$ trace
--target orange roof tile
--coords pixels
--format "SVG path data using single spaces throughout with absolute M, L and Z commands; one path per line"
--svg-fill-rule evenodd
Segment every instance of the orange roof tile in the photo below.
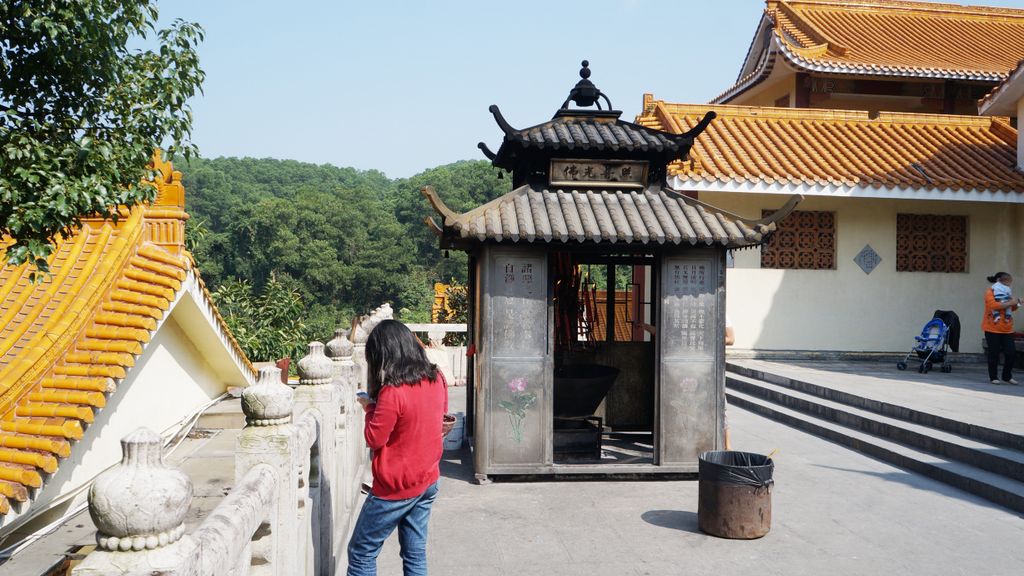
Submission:
M 618 342 L 627 342 L 633 340 L 633 324 L 630 318 L 632 302 L 632 291 L 615 290 L 615 305 L 614 316 L 615 320 L 614 333 L 614 340 Z M 596 306 L 594 308 L 598 339 L 602 340 L 607 333 L 607 291 L 598 289 L 595 293 Z
M 736 84 L 715 99 L 715 103 L 724 103 L 766 77 L 770 72 L 777 54 L 797 69 L 825 73 L 971 80 L 999 82 L 1024 53 L 1024 10 L 896 0 L 767 0 L 764 17 Z
M 234 354 L 250 373 L 254 372 L 214 307 L 183 241 L 185 213 L 179 173 L 157 156 L 153 161 L 159 175 L 157 199 L 152 205 L 123 210 L 118 223 L 88 218 L 76 234 L 60 241 L 50 260 L 51 276 L 39 284 L 29 283 L 27 266 L 0 266 L 0 498 L 0 514 L 5 513 L 4 502 L 26 500 L 59 465 L 57 458 L 67 458 L 72 450 L 69 440 L 81 439 L 84 425 L 94 421 L 94 413 L 106 405 L 106 398 L 134 365 L 136 358 L 183 287 L 183 282 L 193 273 L 221 331 L 230 342 Z M 0 240 L 0 249 L 9 242 Z
M 674 132 L 687 131 L 711 108 L 718 116 L 694 145 L 687 160 L 674 163 L 669 172 L 678 177 L 675 185 L 691 185 L 699 189 L 728 188 L 741 190 L 752 185 L 766 185 L 790 194 L 796 187 L 814 194 L 814 188 L 863 188 L 960 192 L 1024 192 L 1024 175 L 1015 169 L 1017 133 L 1006 118 L 916 114 L 881 113 L 873 118 L 868 112 L 733 106 L 684 105 L 666 103 L 646 95 L 644 111 L 638 116 L 637 123 Z
M 990 115 L 1017 116 L 1017 102 L 1024 97 L 1024 58 L 1017 63 L 1016 67 L 1009 71 L 1004 80 L 996 86 L 985 96 L 978 101 L 979 113 L 983 115 Z

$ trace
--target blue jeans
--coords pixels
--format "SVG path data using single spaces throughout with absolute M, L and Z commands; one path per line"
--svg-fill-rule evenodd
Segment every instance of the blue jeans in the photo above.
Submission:
M 394 530 L 398 528 L 404 576 L 427 576 L 427 560 L 426 551 L 428 524 L 432 505 L 438 494 L 438 482 L 434 482 L 419 496 L 402 500 L 384 500 L 369 494 L 365 500 L 348 546 L 348 576 L 373 576 L 377 574 L 376 559 L 385 541 Z

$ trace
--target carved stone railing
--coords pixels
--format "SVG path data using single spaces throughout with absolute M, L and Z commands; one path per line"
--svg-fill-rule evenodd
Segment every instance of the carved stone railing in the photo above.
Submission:
M 453 385 L 465 385 L 467 381 L 467 367 L 466 346 L 447 346 L 443 343 L 446 336 L 450 333 L 467 333 L 467 324 L 418 324 L 410 323 L 405 325 L 414 333 L 426 335 L 428 344 L 427 349 L 428 358 L 440 368 L 445 375 L 449 383 Z
M 369 460 L 362 434 L 362 410 L 356 410 L 355 391 L 364 386 L 362 350 L 347 339 L 347 330 L 339 330 L 327 345 L 311 342 L 308 355 L 298 362 L 299 384 L 294 389 L 281 383 L 279 368 L 262 368 L 258 383 L 242 391 L 242 408 L 247 421 L 236 442 L 235 486 L 193 533 L 185 533 L 184 520 L 192 498 L 192 485 L 185 473 L 162 464 L 160 436 L 143 428 L 123 439 L 123 463 L 98 478 L 90 493 L 89 509 L 98 528 L 98 548 L 71 572 L 75 576 L 160 574 L 196 576 L 291 575 L 331 575 L 345 572 L 344 546 L 355 519 L 360 486 Z M 359 324 L 363 337 L 389 310 L 377 309 L 373 321 Z

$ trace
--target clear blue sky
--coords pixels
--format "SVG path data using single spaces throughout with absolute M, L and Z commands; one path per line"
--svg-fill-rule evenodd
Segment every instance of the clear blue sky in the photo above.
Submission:
M 578 79 L 580 60 L 589 59 L 592 79 L 629 121 L 639 112 L 644 91 L 673 102 L 705 103 L 734 82 L 763 10 L 764 0 L 533 0 L 489 1 L 305 0 L 165 0 L 159 3 L 162 21 L 180 18 L 201 23 L 207 34 L 199 53 L 206 74 L 205 95 L 194 100 L 194 139 L 204 157 L 235 156 L 269 157 L 381 170 L 391 177 L 406 177 L 430 167 L 468 158 L 483 158 L 475 145 L 482 140 L 496 150 L 502 136 L 486 108 L 497 103 L 512 126 L 525 127 L 549 119 Z M 980 0 L 979 4 L 1024 7 L 1024 0 Z

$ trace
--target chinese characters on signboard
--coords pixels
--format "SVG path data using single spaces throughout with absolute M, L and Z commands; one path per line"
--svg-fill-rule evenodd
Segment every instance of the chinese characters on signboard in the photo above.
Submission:
M 493 287 L 488 289 L 492 297 L 489 306 L 489 318 L 494 357 L 541 357 L 547 352 L 547 312 L 545 276 L 546 266 L 544 258 L 513 257 L 501 255 L 494 258 L 492 271 Z
M 519 284 L 530 287 L 533 283 L 533 263 L 523 262 L 516 263 L 509 262 L 504 265 L 504 284 Z
M 713 322 L 715 311 L 712 300 L 714 293 L 711 286 L 711 266 L 707 263 L 687 261 L 669 264 L 667 283 L 669 301 L 666 308 L 667 321 L 664 329 L 668 331 L 667 338 L 675 353 L 710 352 L 714 331 Z
M 634 186 L 641 187 L 645 183 L 647 163 L 638 161 L 606 161 L 584 160 L 556 160 L 551 160 L 550 175 L 549 180 L 552 185 L 570 185 L 582 183 L 601 185 Z

